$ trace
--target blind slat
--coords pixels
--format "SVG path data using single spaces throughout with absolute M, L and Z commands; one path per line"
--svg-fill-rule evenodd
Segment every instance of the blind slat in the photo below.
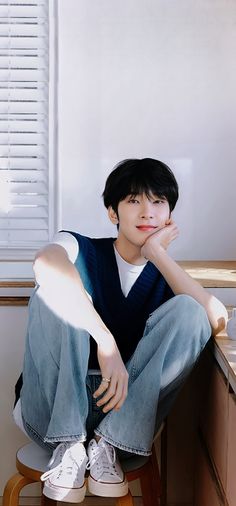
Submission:
M 40 206 L 36 207 L 30 207 L 18 208 L 13 207 L 9 210 L 8 214 L 7 212 L 0 209 L 0 218 L 6 219 L 7 216 L 8 220 L 10 218 L 28 218 L 26 219 L 30 220 L 33 218 L 48 218 L 47 206 Z
M 42 102 L 28 102 L 24 101 L 20 102 L 2 102 L 4 101 L 0 102 L 0 106 L 2 114 L 16 114 L 20 113 L 29 114 L 41 114 L 46 117 L 47 111 L 47 103 L 46 101 Z
M 40 241 L 45 242 L 49 241 L 48 240 L 48 232 L 44 230 L 30 230 L 30 232 L 27 230 L 13 230 L 9 229 L 8 231 L 6 230 L 0 230 L 0 242 L 1 246 L 11 245 L 24 242 L 25 245 L 29 244 L 30 245 L 34 242 Z
M 17 101 L 22 101 L 20 102 L 29 101 L 34 102 L 38 101 L 42 102 L 46 100 L 47 97 L 44 89 L 40 89 L 20 88 L 6 88 L 0 87 L 0 102 L 8 101 L 12 102 Z
M 42 5 L 43 6 L 47 5 L 48 0 L 0 0 L 0 5 L 6 5 L 4 4 L 15 5 Z
M 23 82 L 27 81 L 30 83 L 36 83 L 39 81 L 44 82 L 48 82 L 48 80 L 47 69 L 46 64 L 44 69 L 32 70 L 25 69 L 21 69 L 19 64 L 19 69 L 10 69 L 12 70 L 5 69 L 0 69 L 0 83 L 5 82 L 12 82 L 19 81 Z
M 27 175 L 29 170 L 36 171 L 37 171 L 41 170 L 43 174 L 47 173 L 45 165 L 45 161 L 44 159 L 30 158 L 18 158 L 16 157 L 11 159 L 6 157 L 0 157 L 0 174 L 4 174 L 4 171 L 9 170 L 15 171 L 15 176 L 20 173 L 23 178 L 23 174 Z M 38 173 L 37 177 L 40 177 Z
M 23 39 L 29 37 L 35 39 L 35 41 L 40 37 L 45 37 L 45 47 L 47 44 L 47 33 L 48 29 L 47 25 L 43 24 L 39 24 L 13 23 L 9 23 L 0 24 L 0 36 L 10 36 L 13 44 L 15 38 L 21 37 L 23 43 Z
M 42 230 L 47 230 L 48 227 L 46 219 L 23 219 L 25 218 L 13 219 L 10 218 L 6 219 L 0 218 L 0 230 L 5 230 L 10 228 L 12 230 L 22 230 L 20 229 L 31 230 L 37 229 Z
M 6 3 L 6 5 L 2 4 L 0 4 L 0 21 L 1 23 L 1 18 L 18 18 L 24 16 L 24 18 L 36 18 L 37 22 L 39 22 L 41 18 L 47 20 L 45 6 L 41 5 L 22 5 L 13 4 L 13 1 L 12 4 L 13 5 Z
M 9 69 L 11 72 L 11 69 L 17 69 L 19 68 L 24 69 L 37 70 L 45 69 L 46 65 L 47 55 L 41 56 L 30 56 L 10 54 L 3 55 L 2 56 L 0 52 L 0 74 L 2 69 Z
M 0 131 L 0 151 L 1 149 L 1 145 L 8 144 L 24 144 L 22 145 L 29 144 L 37 144 L 41 145 L 48 141 L 44 133 L 26 133 L 28 132 L 22 133 L 13 132 L 11 133 L 1 133 Z
M 36 51 L 40 54 L 46 50 L 45 45 L 45 37 L 33 37 L 28 36 L 20 37 L 10 37 L 6 35 L 1 35 L 0 40 L 0 51 L 4 50 L 9 52 L 18 51 L 24 51 L 35 53 Z M 0 32 L 1 34 L 1 27 Z
M 1 146 L 4 145 L 11 144 L 15 145 L 16 144 L 24 144 L 22 145 L 29 144 L 36 144 L 41 145 L 47 142 L 47 139 L 44 133 L 26 133 L 28 132 L 22 133 L 1 133 L 0 131 L 0 153 L 1 151 Z
M 47 197 L 44 196 L 46 195 L 38 195 L 40 194 L 34 195 L 27 194 L 23 195 L 16 195 L 12 194 L 11 197 L 11 205 L 16 207 L 17 206 L 35 206 L 33 205 L 47 206 L 48 202 L 47 201 Z
M 22 183 L 14 182 L 16 183 L 11 183 L 10 193 L 15 194 L 24 194 L 26 195 L 30 193 L 31 194 L 35 194 L 46 195 L 47 197 L 47 187 L 45 184 L 37 182 L 29 181 L 28 182 Z
M 1 114 L 0 117 L 0 133 L 4 133 L 8 132 L 12 133 L 16 132 L 23 133 L 29 132 L 34 134 L 38 133 L 39 134 L 44 134 L 46 125 L 46 122 L 41 120 L 34 121 L 30 120 L 25 121 L 19 120 L 1 119 Z
M 0 156 L 11 158 L 12 157 L 38 157 L 42 158 L 46 157 L 46 146 L 42 145 L 42 146 L 38 145 L 32 146 L 28 145 L 24 144 L 26 145 L 0 145 Z

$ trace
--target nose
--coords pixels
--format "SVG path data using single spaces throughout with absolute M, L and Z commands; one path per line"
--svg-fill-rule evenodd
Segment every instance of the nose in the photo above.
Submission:
M 140 211 L 140 218 L 146 219 L 150 219 L 154 217 L 153 207 L 151 202 L 147 199 L 142 204 Z

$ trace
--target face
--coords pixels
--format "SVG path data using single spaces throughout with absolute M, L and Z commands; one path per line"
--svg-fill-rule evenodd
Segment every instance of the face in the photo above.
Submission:
M 152 194 L 148 197 L 144 194 L 137 195 L 130 195 L 120 202 L 118 206 L 118 215 L 114 212 L 112 208 L 109 208 L 109 214 L 110 218 L 113 223 L 119 223 L 119 228 L 117 242 L 125 246 L 132 245 L 140 248 L 145 242 L 148 236 L 158 231 L 158 230 L 166 225 L 170 217 L 170 210 L 168 201 L 164 198 L 160 198 Z

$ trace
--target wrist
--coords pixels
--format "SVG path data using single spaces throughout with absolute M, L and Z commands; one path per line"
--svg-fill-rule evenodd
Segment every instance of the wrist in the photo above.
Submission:
M 114 337 L 106 327 L 98 327 L 100 328 L 96 328 L 93 332 L 93 329 L 90 330 L 90 333 L 96 342 L 99 347 L 108 348 L 114 347 L 115 343 Z
M 155 248 L 149 248 L 149 250 L 145 252 L 144 250 L 144 255 L 147 260 L 153 263 L 160 257 L 164 255 L 166 255 L 166 251 L 164 247 L 160 244 L 156 245 L 155 244 Z

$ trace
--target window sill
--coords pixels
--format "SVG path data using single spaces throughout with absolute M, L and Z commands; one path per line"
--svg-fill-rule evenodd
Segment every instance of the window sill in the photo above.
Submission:
M 211 261 L 208 260 L 204 261 L 179 261 L 177 262 L 188 274 L 199 282 L 203 287 L 208 288 L 236 288 L 236 261 L 225 260 L 219 261 Z
M 17 299 L 22 299 L 22 305 L 26 305 L 35 285 L 34 279 L 34 275 L 32 267 L 32 261 L 26 260 L 12 260 L 6 261 L 0 260 L 0 305 L 19 305 Z M 188 274 L 199 282 L 204 288 L 214 288 L 225 289 L 232 289 L 233 295 L 229 298 L 234 300 L 235 296 L 236 280 L 236 261 L 179 261 L 178 263 Z M 233 304 L 225 300 L 224 304 Z

